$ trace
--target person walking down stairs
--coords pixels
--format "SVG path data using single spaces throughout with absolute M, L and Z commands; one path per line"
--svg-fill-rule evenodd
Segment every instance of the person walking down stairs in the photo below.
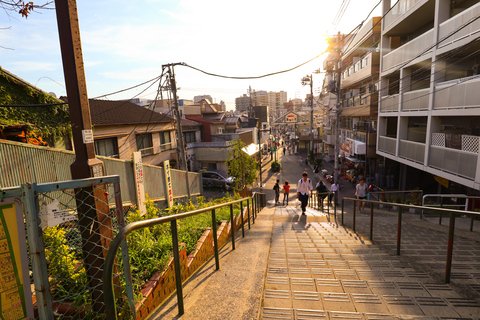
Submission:
M 297 188 L 297 199 L 299 199 L 301 203 L 302 215 L 305 215 L 306 207 L 308 203 L 309 195 L 310 191 L 314 189 L 313 188 L 311 181 L 308 177 L 308 173 L 307 172 L 303 172 L 302 174 L 302 178 L 298 181 Z

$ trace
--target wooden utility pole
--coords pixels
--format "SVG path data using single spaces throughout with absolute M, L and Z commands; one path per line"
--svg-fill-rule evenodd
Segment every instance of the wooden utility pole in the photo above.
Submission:
M 104 176 L 104 166 L 102 162 L 95 158 L 95 153 L 90 112 L 87 93 L 76 2 L 75 0 L 55 0 L 55 4 L 64 72 L 76 159 L 71 166 L 72 179 L 77 179 Z M 82 247 L 83 257 L 93 309 L 98 314 L 103 314 L 105 306 L 103 292 L 103 272 L 104 260 L 113 237 L 113 232 L 109 216 L 108 201 L 105 191 L 101 188 L 88 187 L 83 189 L 75 190 L 79 227 L 82 238 Z
M 191 197 L 190 193 L 190 189 L 188 175 L 188 169 L 186 161 L 185 146 L 182 129 L 181 122 L 181 116 L 179 110 L 177 94 L 176 79 L 175 81 L 174 66 L 177 65 L 183 65 L 183 63 L 174 63 L 172 64 L 163 65 L 163 68 L 168 68 L 167 72 L 169 76 L 170 82 L 170 88 L 172 92 L 174 104 L 173 103 L 173 108 L 176 125 L 177 139 L 177 146 L 179 151 L 178 160 L 179 165 L 179 169 L 186 171 L 186 187 L 189 200 Z

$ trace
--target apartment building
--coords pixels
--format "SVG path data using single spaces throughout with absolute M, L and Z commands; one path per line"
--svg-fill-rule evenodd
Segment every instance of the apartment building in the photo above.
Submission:
M 243 94 L 243 96 L 237 97 L 235 100 L 235 110 L 240 112 L 244 112 L 249 111 L 250 103 L 251 99 L 250 98 L 247 94 Z
M 343 39 L 343 47 L 341 81 L 341 105 L 339 111 L 339 133 L 340 137 L 339 146 L 340 155 L 347 160 L 359 165 L 360 170 L 355 174 L 367 177 L 367 182 L 374 182 L 376 174 L 378 180 L 381 173 L 378 167 L 378 161 L 376 153 L 376 137 L 378 106 L 378 89 L 380 55 L 379 49 L 381 34 L 381 17 L 374 17 L 364 24 L 358 32 Z
M 480 55 L 480 1 L 456 0 L 402 0 L 398 1 L 384 0 L 381 39 L 380 79 L 379 96 L 377 153 L 385 158 L 385 170 L 390 171 L 394 186 L 407 189 L 417 186 L 427 191 L 475 194 L 480 188 L 480 77 L 479 73 Z

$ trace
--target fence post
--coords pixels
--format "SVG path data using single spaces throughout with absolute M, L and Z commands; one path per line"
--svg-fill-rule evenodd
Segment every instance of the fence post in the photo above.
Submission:
M 454 235 L 455 225 L 455 215 L 451 213 L 450 212 L 449 231 L 448 235 L 447 256 L 446 266 L 445 279 L 445 283 L 449 283 L 450 281 L 451 269 L 452 262 L 453 248 Z
M 27 225 L 27 235 L 29 243 L 34 283 L 37 301 L 38 310 L 40 318 L 45 319 L 54 320 L 52 304 L 45 253 L 45 249 L 43 245 L 43 234 L 40 226 L 37 183 L 28 183 L 21 186 L 23 195 L 23 202 Z M 26 282 L 28 279 L 24 279 Z
M 231 228 L 232 246 L 232 250 L 235 250 L 235 230 L 234 219 L 233 208 L 233 204 L 230 204 L 230 222 L 231 220 L 230 224 Z
M 403 207 L 400 207 L 398 213 L 397 232 L 397 245 L 396 254 L 399 255 L 400 255 L 401 239 L 402 218 L 403 212 Z
M 344 224 L 344 201 L 346 200 L 342 199 L 342 216 L 341 223 L 343 227 Z M 335 217 L 336 215 L 336 208 L 337 206 L 335 201 L 335 203 Z
M 218 246 L 217 235 L 217 229 L 216 222 L 215 209 L 213 209 L 211 210 L 212 222 L 213 242 L 214 246 L 215 260 L 216 266 L 216 270 L 219 270 L 220 267 L 219 262 Z
M 178 311 L 180 315 L 184 314 L 183 291 L 182 287 L 181 270 L 179 250 L 178 239 L 177 224 L 176 220 L 172 220 L 171 223 L 172 241 L 173 247 L 174 267 L 175 271 L 176 289 L 177 297 Z

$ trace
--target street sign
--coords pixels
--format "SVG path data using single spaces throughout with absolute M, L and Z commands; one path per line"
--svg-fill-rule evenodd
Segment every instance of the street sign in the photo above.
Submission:
M 275 152 L 276 150 L 275 146 L 274 148 L 273 146 L 271 149 L 271 152 Z

